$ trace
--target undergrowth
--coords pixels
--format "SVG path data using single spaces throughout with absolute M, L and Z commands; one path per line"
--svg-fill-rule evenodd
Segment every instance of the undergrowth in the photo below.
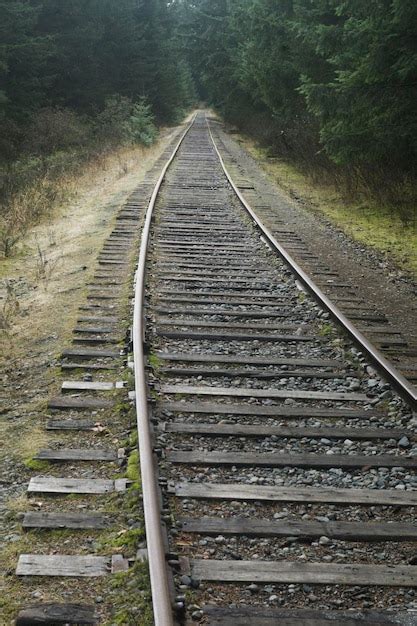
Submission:
M 386 258 L 391 260 L 401 269 L 417 278 L 417 198 L 413 207 L 408 207 L 406 216 L 402 213 L 399 205 L 375 197 L 371 192 L 367 194 L 353 190 L 349 195 L 343 187 L 335 185 L 328 177 L 317 178 L 283 159 L 271 159 L 268 154 L 268 150 L 259 146 L 251 139 L 246 137 L 241 140 L 247 150 L 261 163 L 263 168 L 280 187 L 298 201 L 302 201 L 308 208 L 326 217 L 353 239 L 382 253 Z
M 150 146 L 157 139 L 158 131 L 149 106 L 143 98 L 135 103 L 125 97 L 115 96 L 107 99 L 105 107 L 95 120 L 82 117 L 69 110 L 47 107 L 38 111 L 25 131 L 26 139 L 14 160 L 0 162 L 0 252 L 5 258 L 15 254 L 17 246 L 32 226 L 51 215 L 54 207 L 67 201 L 76 193 L 78 178 L 89 164 L 94 164 L 105 169 L 108 158 L 119 148 L 130 145 Z M 127 175 L 128 167 L 126 162 L 120 162 L 120 176 Z

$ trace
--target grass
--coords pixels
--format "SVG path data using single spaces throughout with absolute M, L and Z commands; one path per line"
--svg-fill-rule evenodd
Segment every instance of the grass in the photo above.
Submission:
M 405 225 L 400 218 L 395 207 L 380 206 L 371 202 L 348 200 L 334 187 L 314 182 L 295 167 L 284 160 L 274 159 L 269 159 L 267 150 L 260 147 L 251 139 L 244 137 L 241 142 L 251 155 L 257 160 L 272 179 L 291 196 L 304 201 L 308 209 L 323 215 L 348 235 L 358 242 L 375 249 L 384 255 L 402 270 L 417 278 L 417 206 L 415 222 Z
M 330 323 L 324 323 L 319 326 L 318 334 L 322 337 L 327 337 L 331 335 L 335 332 L 335 330 L 334 326 Z
M 32 457 L 30 457 L 26 459 L 25 458 L 24 463 L 25 467 L 34 471 L 46 471 L 50 468 L 50 464 L 46 461 L 36 459 Z
M 16 429 L 16 437 L 14 441 L 14 450 L 17 458 L 21 459 L 27 468 L 36 469 L 35 465 L 44 463 L 33 458 L 40 449 L 48 447 L 49 441 L 48 433 L 38 424 L 34 424 L 31 428 L 18 433 Z
M 135 450 L 130 453 L 128 459 L 126 471 L 126 477 L 133 482 L 133 486 L 138 489 L 140 484 L 139 459 L 139 454 L 137 450 Z
M 110 621 L 104 626 L 112 626 L 116 625 L 125 626 L 152 626 L 154 622 L 151 605 L 150 584 L 147 564 L 138 562 L 126 572 L 120 573 L 112 575 L 111 586 L 117 599 L 117 606 L 114 607 L 114 612 Z
M 151 367 L 152 367 L 157 373 L 160 368 L 161 367 L 163 362 L 161 358 L 159 357 L 154 353 L 150 353 L 148 356 L 148 361 Z

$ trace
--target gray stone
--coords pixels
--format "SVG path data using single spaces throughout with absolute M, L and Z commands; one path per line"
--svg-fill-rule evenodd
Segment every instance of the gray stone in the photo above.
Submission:
M 398 442 L 398 447 L 405 449 L 409 448 L 411 445 L 410 441 L 407 436 L 403 436 Z

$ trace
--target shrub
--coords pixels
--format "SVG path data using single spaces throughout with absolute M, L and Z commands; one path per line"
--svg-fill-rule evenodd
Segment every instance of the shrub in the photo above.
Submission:
M 146 104 L 146 100 L 142 99 L 132 107 L 132 113 L 129 119 L 129 123 L 128 124 L 131 142 L 140 143 L 146 146 L 151 145 L 155 140 L 157 136 L 157 129 L 154 123 L 154 118 L 151 112 L 150 105 Z
M 67 109 L 51 108 L 43 108 L 36 113 L 26 131 L 26 138 L 24 144 L 24 150 L 31 154 L 43 156 L 59 151 L 67 150 L 81 147 L 89 142 L 91 132 L 88 124 L 75 113 Z
M 157 130 L 154 122 L 154 118 L 151 112 L 150 105 L 143 99 L 136 103 L 132 103 L 130 99 L 126 97 L 116 95 L 107 99 L 104 110 L 97 117 L 97 137 L 101 143 L 113 146 L 125 143 L 139 143 L 147 146 L 153 143 L 157 135 Z
M 114 95 L 106 99 L 105 108 L 98 115 L 96 119 L 96 137 L 99 143 L 110 146 L 115 146 L 129 141 L 130 132 L 128 123 L 132 112 L 132 103 L 129 98 L 118 95 Z

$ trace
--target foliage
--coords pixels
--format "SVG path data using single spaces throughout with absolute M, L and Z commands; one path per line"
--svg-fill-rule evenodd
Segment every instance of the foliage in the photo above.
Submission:
M 157 124 L 176 122 L 194 102 L 195 94 L 191 73 L 184 53 L 177 42 L 177 14 L 170 5 L 160 0 L 83 0 L 0 0 L 1 19 L 0 24 L 0 244 L 4 255 L 8 256 L 33 223 L 41 216 L 47 214 L 60 194 L 59 176 L 76 172 L 87 161 L 123 144 L 142 144 L 148 146 L 157 138 Z
M 24 148 L 26 152 L 35 155 L 47 155 L 62 150 L 67 150 L 79 147 L 88 142 L 90 131 L 88 124 L 83 122 L 79 116 L 71 110 L 57 108 L 47 107 L 41 109 L 33 114 L 31 121 L 26 129 L 25 134 Z
M 154 122 L 154 118 L 151 112 L 150 107 L 143 99 L 141 101 L 133 105 L 130 117 L 129 116 L 128 126 L 130 134 L 130 137 L 133 142 L 140 143 L 144 145 L 151 145 L 155 139 L 157 134 L 157 130 Z
M 96 131 L 101 143 L 111 145 L 117 145 L 125 143 L 139 143 L 145 145 L 151 145 L 157 136 L 157 131 L 150 105 L 146 103 L 145 99 L 141 99 L 137 103 L 133 103 L 129 98 L 117 95 L 113 95 L 106 100 L 105 107 L 101 113 L 96 117 Z
M 417 4 L 410 0 L 314 0 L 182 0 L 184 47 L 203 94 L 232 122 L 252 132 L 272 146 L 274 152 L 323 177 L 324 171 L 339 186 L 342 182 L 351 193 L 370 193 L 398 206 L 407 220 L 416 203 L 417 149 Z M 410 179 L 414 191 L 410 196 Z
M 88 143 L 90 127 L 98 124 L 100 118 L 105 121 L 111 100 L 119 112 L 130 103 L 138 103 L 135 110 L 130 110 L 133 140 L 148 143 L 155 137 L 152 115 L 159 122 L 169 122 L 177 119 L 179 113 L 192 103 L 194 95 L 188 64 L 177 42 L 175 21 L 177 16 L 167 3 L 157 0 L 71 0 L 64 2 L 53 0 L 0 0 L 1 21 L 0 26 L 0 128 L 3 132 L 0 144 L 0 159 L 8 160 L 22 153 L 53 152 L 55 142 L 60 150 L 71 129 L 71 139 L 81 140 L 84 145 Z M 44 142 L 41 131 L 45 125 L 47 130 Z

